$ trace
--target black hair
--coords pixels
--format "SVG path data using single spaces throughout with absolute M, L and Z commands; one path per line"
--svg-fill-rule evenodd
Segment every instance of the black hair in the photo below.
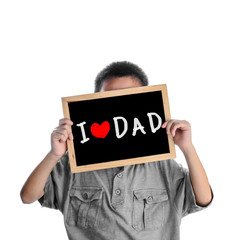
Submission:
M 95 92 L 99 92 L 101 90 L 104 80 L 111 79 L 109 78 L 116 77 L 131 76 L 136 78 L 139 79 L 143 87 L 148 85 L 148 78 L 147 76 L 141 68 L 137 65 L 127 61 L 122 61 L 120 62 L 113 62 L 105 67 L 102 71 L 100 71 L 96 77 L 95 82 Z

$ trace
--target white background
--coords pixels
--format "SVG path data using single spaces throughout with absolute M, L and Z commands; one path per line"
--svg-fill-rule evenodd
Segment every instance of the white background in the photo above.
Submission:
M 60 212 L 52 209 L 42 208 L 38 202 L 31 204 L 22 204 L 20 197 L 20 190 L 29 175 L 45 156 L 50 149 L 50 134 L 63 116 L 61 101 L 61 97 L 93 93 L 96 74 L 108 64 L 114 61 L 128 60 L 139 65 L 149 77 L 149 85 L 167 84 L 172 119 L 188 120 L 192 127 L 193 143 L 205 169 L 215 197 L 211 207 L 183 218 L 181 225 L 181 239 L 239 239 L 239 203 L 240 199 L 239 186 L 240 171 L 239 166 L 239 121 L 240 39 L 240 8 L 239 1 L 204 1 L 58 1 L 13 1 L 9 0 L 0 2 L 0 54 L 1 151 L 1 239 L 67 239 L 62 216 Z M 177 161 L 187 167 L 183 154 L 176 145 Z

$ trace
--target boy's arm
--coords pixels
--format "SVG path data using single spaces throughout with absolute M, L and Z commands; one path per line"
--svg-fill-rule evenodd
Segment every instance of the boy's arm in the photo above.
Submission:
M 188 167 L 192 185 L 193 186 L 194 194 L 196 199 L 196 203 L 200 206 L 206 206 L 211 202 L 212 196 L 211 191 L 206 173 L 204 169 L 198 156 L 194 146 L 190 145 L 189 147 L 184 149 L 183 153 L 187 162 Z
M 22 188 L 20 194 L 23 203 L 31 203 L 42 197 L 44 194 L 44 190 L 45 184 L 49 175 L 56 164 L 60 158 L 57 157 L 53 155 L 51 151 L 49 151 L 49 152 L 45 157 L 34 170 L 28 178 Z
M 55 128 L 51 135 L 51 149 L 46 156 L 34 170 L 28 178 L 22 188 L 20 194 L 23 203 L 31 203 L 42 197 L 44 194 L 44 188 L 49 175 L 59 160 L 67 150 L 67 145 L 66 143 L 67 139 L 73 140 L 73 137 L 70 126 L 74 123 L 68 119 L 64 118 L 59 120 L 59 126 Z
M 177 120 L 173 119 L 165 122 L 162 126 L 164 128 L 166 127 L 167 134 L 171 134 L 173 138 L 175 144 L 179 146 L 183 153 L 186 159 L 188 165 L 191 182 L 193 187 L 194 193 L 196 199 L 196 203 L 200 206 L 205 206 L 210 203 L 213 196 L 212 195 L 210 187 L 206 173 L 202 165 L 200 160 L 192 143 L 191 134 L 191 128 L 190 123 L 184 120 Z

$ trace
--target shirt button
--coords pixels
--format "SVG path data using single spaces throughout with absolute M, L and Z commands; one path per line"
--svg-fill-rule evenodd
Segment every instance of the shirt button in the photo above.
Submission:
M 83 196 L 84 199 L 88 199 L 88 194 L 86 193 L 84 193 Z
M 115 193 L 118 195 L 119 195 L 121 191 L 119 190 L 121 189 L 117 189 L 116 191 L 115 189 Z
M 153 200 L 152 196 L 148 196 L 147 201 L 147 202 L 151 202 Z
M 118 173 L 117 175 L 120 179 L 122 177 L 122 173 Z

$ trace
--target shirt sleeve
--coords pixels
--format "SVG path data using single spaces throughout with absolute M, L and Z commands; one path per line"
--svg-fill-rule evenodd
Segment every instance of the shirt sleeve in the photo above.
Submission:
M 211 200 L 207 205 L 203 206 L 197 204 L 193 188 L 191 181 L 189 170 L 185 168 L 179 163 L 178 163 L 173 159 L 171 159 L 172 162 L 170 172 L 171 187 L 175 206 L 180 215 L 181 213 L 181 217 L 184 217 L 189 214 L 192 213 L 205 209 L 210 206 L 212 202 L 214 197 L 211 185 L 209 185 L 210 187 L 211 192 L 212 196 Z
M 48 177 L 44 188 L 44 194 L 38 201 L 41 205 L 42 207 L 46 207 L 59 210 L 63 212 L 64 199 L 65 200 L 66 199 L 66 195 L 68 191 L 69 186 L 71 177 L 70 164 L 69 166 L 68 150 L 60 159 L 55 166 Z

